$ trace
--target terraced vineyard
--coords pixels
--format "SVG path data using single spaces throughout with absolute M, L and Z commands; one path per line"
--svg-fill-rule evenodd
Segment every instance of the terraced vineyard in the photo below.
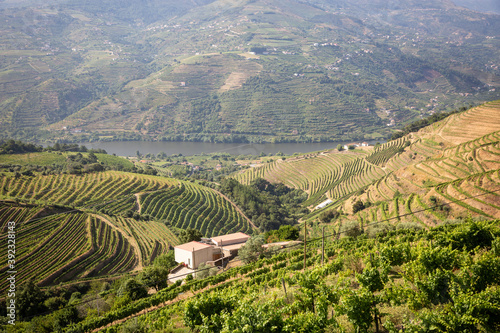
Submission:
M 363 320 L 366 332 L 375 327 L 371 311 L 378 311 L 383 327 L 397 327 L 402 325 L 415 331 L 422 331 L 423 319 L 432 320 L 431 324 L 448 328 L 457 321 L 473 327 L 482 324 L 498 328 L 498 318 L 478 315 L 490 311 L 498 312 L 498 292 L 497 279 L 490 272 L 498 267 L 498 262 L 490 246 L 498 234 L 499 220 L 480 222 L 469 220 L 461 224 L 454 224 L 428 230 L 401 230 L 371 238 L 337 237 L 326 236 L 324 263 L 320 251 L 321 239 L 311 239 L 305 254 L 301 243 L 249 264 L 232 268 L 208 278 L 175 283 L 153 295 L 130 303 L 119 309 L 110 311 L 101 317 L 92 317 L 70 327 L 67 332 L 95 331 L 114 332 L 126 329 L 129 323 L 150 332 L 162 332 L 177 329 L 200 328 L 208 322 L 228 325 L 235 331 L 260 328 L 265 332 L 319 332 L 340 329 L 347 332 L 361 331 L 360 311 L 368 313 Z M 462 307 L 446 306 L 450 300 L 461 304 L 468 309 L 474 307 L 474 311 L 464 312 Z M 435 285 L 436 281 L 442 281 L 443 271 L 446 277 L 458 283 Z M 217 317 L 220 307 L 225 307 L 228 315 Z M 372 296 L 376 292 L 386 297 L 378 299 Z M 419 307 L 414 307 L 416 298 L 422 300 Z M 440 297 L 438 290 L 445 290 L 445 296 Z M 474 316 L 474 322 L 468 325 Z
M 170 246 L 174 246 L 179 244 L 179 239 L 175 234 L 162 223 L 154 221 L 139 221 L 132 218 L 127 218 L 120 216 L 115 216 L 107 219 L 122 232 L 126 238 L 133 238 L 140 253 L 140 259 L 143 264 L 150 263 L 159 255 L 168 252 Z
M 266 164 L 260 167 L 256 167 L 242 173 L 235 175 L 234 178 L 245 184 L 249 184 L 253 180 L 260 177 L 268 180 L 272 182 L 281 182 L 288 186 L 301 189 L 308 193 L 310 197 L 306 204 L 315 204 L 323 198 L 326 192 L 332 189 L 336 182 L 351 175 L 349 166 L 349 162 L 356 160 L 365 155 L 362 151 L 353 153 L 349 152 L 337 153 L 331 151 L 313 154 L 308 154 L 295 158 L 290 158 L 286 160 L 278 160 L 272 163 Z
M 56 204 L 89 209 L 95 209 L 107 214 L 119 214 L 123 215 L 128 211 L 135 211 L 142 214 L 146 214 L 180 228 L 196 228 L 208 236 L 229 232 L 249 232 L 252 228 L 231 203 L 211 189 L 192 183 L 154 176 L 150 176 L 111 171 L 107 172 L 87 174 L 79 176 L 62 174 L 56 175 L 17 178 L 13 176 L 3 177 L 0 183 L 0 198 L 9 199 L 15 199 L 42 204 Z
M 368 153 L 338 152 L 334 151 L 304 155 L 284 161 L 279 160 L 261 167 L 248 170 L 233 177 L 245 184 L 260 176 L 272 182 L 280 182 L 308 191 L 309 197 L 307 204 L 315 205 L 327 198 L 333 201 L 331 205 L 321 210 L 312 211 L 306 220 L 314 220 L 320 212 L 338 208 L 347 214 L 343 220 L 356 219 L 361 222 L 383 220 L 402 215 L 392 222 L 415 222 L 427 227 L 435 225 L 436 221 L 464 217 L 470 214 L 493 218 L 500 218 L 500 181 L 499 177 L 500 161 L 500 100 L 456 114 L 423 129 L 377 147 Z M 353 203 L 358 200 L 374 204 L 364 210 L 355 217 L 351 216 Z
M 49 285 L 82 278 L 124 273 L 131 270 L 137 265 L 138 261 L 130 244 L 122 235 L 100 219 L 91 216 L 82 212 L 35 206 L 36 205 L 20 205 L 13 203 L 0 203 L 0 226 L 5 232 L 8 222 L 15 222 L 16 246 L 16 280 L 19 284 L 33 277 L 41 285 Z M 1 266 L 0 271 L 0 290 L 5 290 L 7 286 L 7 276 L 8 266 Z M 0 244 L 3 248 L 7 248 L 7 233 L 3 232 L 0 238 Z
M 211 189 L 187 182 L 179 182 L 178 186 L 172 186 L 168 190 L 156 191 L 140 195 L 140 199 L 141 213 L 150 215 L 169 224 L 182 229 L 193 228 L 200 230 L 205 236 L 209 237 L 227 233 L 231 233 L 239 231 L 248 233 L 252 231 L 252 226 L 241 215 L 231 203 Z
M 17 277 L 20 283 L 32 277 L 41 285 L 50 285 L 72 280 L 124 273 L 140 269 L 179 243 L 177 236 L 169 229 L 168 225 L 180 228 L 197 228 L 207 236 L 240 231 L 251 232 L 252 227 L 233 205 L 216 191 L 193 183 L 160 177 L 133 174 L 113 171 L 87 174 L 78 176 L 65 174 L 45 176 L 41 175 L 16 177 L 9 173 L 0 180 L 0 226 L 3 231 L 0 242 L 6 248 L 7 237 L 6 228 L 8 221 L 16 222 L 18 268 L 23 271 Z M 6 267 L 0 267 L 0 291 L 7 287 Z
M 136 193 L 151 191 L 168 188 L 172 182 L 164 178 L 147 176 L 114 171 L 95 173 L 80 175 L 59 174 L 55 175 L 17 178 L 13 177 L 2 177 L 0 185 L 0 197 L 7 198 L 13 198 L 51 204 L 56 203 L 62 205 L 68 205 L 76 207 L 88 206 L 97 206 L 102 207 L 113 202 L 117 202 Z

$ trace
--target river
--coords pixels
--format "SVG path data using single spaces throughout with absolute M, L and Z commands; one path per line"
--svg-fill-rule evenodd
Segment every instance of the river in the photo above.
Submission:
M 270 143 L 262 144 L 215 143 L 189 142 L 161 142 L 139 141 L 115 141 L 111 142 L 83 142 L 78 144 L 87 146 L 87 148 L 102 149 L 106 150 L 108 154 L 115 154 L 119 156 L 135 156 L 138 150 L 143 155 L 150 153 L 157 154 L 164 151 L 167 155 L 180 154 L 187 156 L 205 153 L 210 153 L 223 152 L 238 155 L 258 155 L 263 152 L 266 154 L 275 154 L 279 152 L 290 155 L 297 152 L 303 153 L 336 148 L 339 143 L 284 143 L 274 144 Z M 366 141 L 371 144 L 375 144 L 375 141 Z

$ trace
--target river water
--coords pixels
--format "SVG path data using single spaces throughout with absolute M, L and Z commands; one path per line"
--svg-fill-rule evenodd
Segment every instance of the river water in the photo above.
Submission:
M 275 154 L 279 152 L 289 155 L 298 152 L 303 153 L 336 148 L 339 143 L 284 143 L 274 144 L 270 143 L 262 144 L 214 143 L 190 142 L 160 142 L 138 141 L 115 141 L 111 142 L 83 142 L 78 144 L 84 145 L 88 148 L 98 148 L 106 150 L 108 154 L 115 154 L 119 156 L 136 156 L 138 150 L 143 155 L 150 153 L 158 154 L 162 151 L 168 155 L 177 154 L 181 154 L 185 156 L 207 153 L 224 152 L 236 155 L 258 155 L 263 152 L 266 154 Z M 375 142 L 367 142 L 371 144 L 375 144 Z

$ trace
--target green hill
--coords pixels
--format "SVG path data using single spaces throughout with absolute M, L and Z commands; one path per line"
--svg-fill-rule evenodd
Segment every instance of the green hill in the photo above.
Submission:
M 7 7 L 0 11 L 1 23 L 2 62 L 0 68 L 0 129 L 3 137 L 45 140 L 98 140 L 141 139 L 227 141 L 279 141 L 359 140 L 385 138 L 389 132 L 388 124 L 399 126 L 418 117 L 468 104 L 498 99 L 498 24 L 498 15 L 479 13 L 455 6 L 449 1 L 400 1 L 396 2 L 346 1 L 239 1 L 229 3 L 220 0 L 184 2 L 160 1 L 56 1 L 43 5 L 26 1 L 26 7 Z
M 33 277 L 40 286 L 50 285 L 71 281 L 126 273 L 141 270 L 158 256 L 167 253 L 171 247 L 179 243 L 178 236 L 173 231 L 179 229 L 195 228 L 208 237 L 237 231 L 252 233 L 254 228 L 235 206 L 217 192 L 197 184 L 155 176 L 113 171 L 96 172 L 74 175 L 64 173 L 44 175 L 35 169 L 29 174 L 21 173 L 8 166 L 1 179 L 0 208 L 0 226 L 5 232 L 10 222 L 16 222 L 17 260 L 19 270 L 24 272 L 17 276 L 17 282 L 22 283 Z M 31 157 L 31 164 L 44 159 L 49 153 L 38 153 Z M 6 231 L 0 238 L 0 242 L 7 246 L 8 239 Z M 0 276 L 7 276 L 8 266 L 1 266 Z M 0 285 L 0 289 L 5 290 L 6 282 Z
M 334 209 L 346 215 L 337 221 L 338 225 L 347 220 L 355 219 L 362 224 L 404 215 L 393 222 L 415 222 L 427 226 L 447 219 L 462 218 L 470 214 L 493 218 L 500 218 L 499 194 L 498 190 L 500 161 L 498 157 L 499 152 L 500 123 L 498 119 L 499 102 L 495 101 L 448 117 L 417 132 L 376 147 L 361 147 L 352 151 L 330 151 L 306 154 L 284 160 L 279 159 L 234 175 L 237 180 L 247 184 L 260 176 L 272 182 L 282 182 L 290 186 L 302 189 L 310 195 L 307 204 L 312 208 L 329 198 L 332 204 L 322 210 L 313 210 L 306 220 L 316 220 L 319 215 Z M 353 215 L 353 203 L 362 201 L 367 208 Z M 444 203 L 450 204 L 426 213 L 421 211 Z M 457 199 L 465 201 L 453 203 Z
M 41 292 L 32 284 L 30 295 L 40 297 L 39 308 L 50 313 L 30 321 L 28 308 L 22 307 L 18 330 L 41 329 L 77 332 L 98 329 L 108 332 L 142 328 L 149 331 L 201 329 L 202 325 L 215 332 L 234 331 L 247 321 L 257 326 L 272 322 L 281 331 L 323 331 L 340 327 L 349 332 L 382 325 L 390 332 L 397 332 L 400 327 L 438 327 L 441 332 L 460 330 L 467 326 L 473 331 L 494 331 L 498 329 L 498 250 L 500 122 L 500 101 L 496 101 L 456 113 L 386 144 L 345 151 L 326 151 L 288 157 L 266 157 L 275 160 L 233 176 L 245 184 L 260 177 L 304 190 L 309 196 L 305 203 L 311 211 L 302 218 L 307 244 L 304 273 L 302 242 L 280 252 L 275 246 L 254 258 L 236 259 L 222 272 L 211 270 L 184 284 L 167 282 L 167 274 L 154 259 L 167 260 L 169 248 L 179 242 L 175 230 L 194 228 L 209 236 L 239 231 L 250 233 L 255 229 L 237 207 L 218 191 L 194 182 L 144 174 L 110 170 L 97 172 L 84 169 L 75 175 L 54 165 L 74 160 L 77 154 L 69 153 L 64 162 L 57 160 L 62 154 L 43 152 L 17 155 L 21 165 L 3 163 L 0 187 L 0 242 L 6 247 L 15 221 L 17 281 L 26 300 L 30 280 L 43 287 L 64 284 Z M 0 267 L 1 289 L 7 291 L 9 266 Z M 102 160 L 117 166 L 117 157 L 101 155 Z M 326 252 L 322 260 L 321 240 L 324 229 L 326 236 Z M 88 302 L 99 302 L 99 313 L 87 306 Z M 332 203 L 321 209 L 314 208 L 328 198 Z M 12 155 L 1 154 L 1 158 L 12 163 Z M 225 309 L 222 315 L 214 315 L 213 309 Z
M 448 332 L 466 329 L 479 332 L 495 331 L 499 328 L 498 314 L 500 309 L 497 273 L 499 269 L 497 243 L 499 220 L 485 222 L 468 221 L 462 224 L 453 224 L 429 230 L 399 230 L 374 238 L 344 236 L 339 240 L 328 238 L 325 247 L 325 259 L 318 251 L 320 239 L 309 242 L 304 270 L 304 250 L 298 247 L 268 253 L 268 257 L 247 265 L 232 268 L 215 276 L 190 281 L 182 285 L 176 283 L 156 294 L 132 303 L 98 318 L 90 318 L 69 328 L 67 332 L 91 331 L 114 332 L 143 329 L 152 332 L 186 332 L 193 329 L 215 332 L 263 331 L 270 332 L 321 332 L 341 330 L 347 332 L 385 330 L 396 333 L 403 327 L 407 330 Z

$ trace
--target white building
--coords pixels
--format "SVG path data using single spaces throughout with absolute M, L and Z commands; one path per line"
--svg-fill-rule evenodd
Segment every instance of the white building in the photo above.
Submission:
M 244 234 L 246 233 L 239 232 L 231 234 L 212 237 L 211 239 L 214 244 L 219 247 L 221 246 L 228 245 L 243 243 L 245 243 L 250 237 L 251 236 Z
M 324 201 L 315 207 L 315 209 L 319 209 L 323 208 L 332 203 L 334 202 L 330 199 L 328 199 Z
M 175 261 L 178 263 L 184 263 L 188 267 L 192 269 L 197 269 L 200 264 L 209 261 L 213 261 L 213 247 L 210 245 L 201 243 L 196 241 L 193 241 L 188 243 L 182 244 L 174 247 L 175 257 Z
M 251 236 L 244 234 L 246 233 L 239 232 L 235 233 L 226 235 L 218 236 L 211 238 L 212 243 L 217 247 L 221 249 L 225 257 L 231 257 L 237 254 L 239 249 L 243 246 L 250 237 Z

